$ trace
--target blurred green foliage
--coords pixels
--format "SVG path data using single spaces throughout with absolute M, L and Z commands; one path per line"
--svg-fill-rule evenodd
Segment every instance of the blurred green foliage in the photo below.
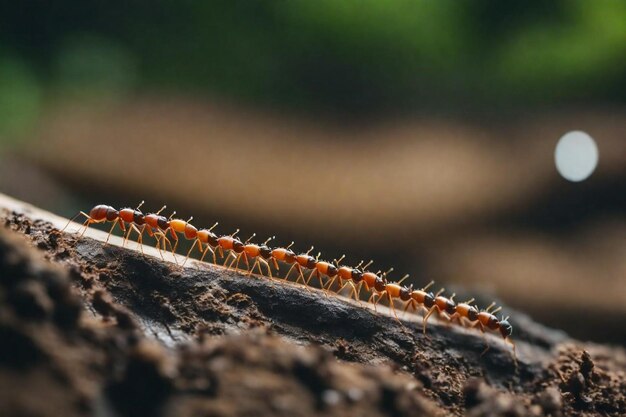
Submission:
M 351 0 L 208 1 L 174 0 L 110 2 L 59 1 L 9 2 L 0 9 L 0 46 L 29 63 L 24 74 L 34 73 L 45 86 L 62 91 L 88 91 L 119 94 L 136 89 L 185 91 L 195 94 L 215 93 L 275 105 L 351 112 L 378 111 L 386 109 L 495 107 L 512 102 L 523 105 L 560 103 L 565 100 L 625 102 L 626 81 L 626 3 L 610 0 L 587 1 L 579 0 L 504 2 L 498 0 L 465 2 L 449 0 Z
M 38 118 L 40 109 L 41 93 L 38 81 L 30 68 L 18 59 L 4 54 L 0 63 L 0 147 L 8 142 L 13 141 L 27 133 L 29 128 L 33 126 L 34 121 Z

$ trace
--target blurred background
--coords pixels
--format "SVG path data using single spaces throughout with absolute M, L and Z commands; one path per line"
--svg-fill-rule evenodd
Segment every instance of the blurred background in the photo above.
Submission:
M 227 235 L 239 227 L 244 238 L 256 231 L 259 241 L 276 234 L 279 245 L 296 240 L 295 250 L 304 251 L 313 245 L 329 260 L 346 253 L 348 263 L 374 258 L 374 268 L 396 267 L 397 279 L 408 271 L 414 283 L 436 282 L 485 300 L 495 297 L 547 324 L 584 339 L 626 344 L 626 3 L 610 1 L 531 1 L 516 5 L 497 1 L 345 1 L 207 2 L 160 0 L 146 7 L 144 2 L 64 2 L 4 2 L 0 7 L 0 191 L 69 217 L 98 203 L 133 207 L 145 198 L 147 212 L 165 205 L 202 227 L 220 221 L 219 232 Z M 596 140 L 600 155 L 597 169 L 585 182 L 568 182 L 557 173 L 553 156 L 558 139 L 571 130 L 584 130 Z

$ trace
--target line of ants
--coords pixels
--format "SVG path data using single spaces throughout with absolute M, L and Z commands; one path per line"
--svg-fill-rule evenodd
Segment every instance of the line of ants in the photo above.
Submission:
M 312 247 L 305 253 L 297 254 L 291 249 L 293 242 L 285 247 L 268 247 L 272 237 L 259 245 L 250 242 L 255 234 L 243 242 L 236 237 L 239 230 L 229 235 L 218 236 L 212 231 L 218 223 L 207 229 L 198 229 L 190 223 L 193 218 L 186 220 L 174 218 L 175 212 L 167 218 L 162 213 L 166 206 L 154 213 L 144 214 L 139 210 L 144 201 L 136 207 L 118 210 L 108 205 L 100 204 L 91 209 L 89 213 L 81 212 L 68 223 L 63 230 L 80 215 L 85 217 L 83 235 L 90 224 L 112 222 L 106 242 L 117 225 L 125 233 L 124 242 L 128 240 L 133 231 L 138 234 L 137 242 L 142 245 L 144 232 L 157 239 L 156 248 L 160 251 L 169 249 L 175 255 L 181 233 L 192 244 L 182 265 L 188 260 L 195 247 L 201 252 L 201 262 L 209 252 L 217 265 L 217 251 L 224 260 L 224 266 L 238 270 L 242 258 L 250 276 L 256 267 L 263 276 L 263 265 L 269 277 L 273 278 L 271 265 L 278 271 L 280 262 L 291 266 L 284 279 L 287 279 L 294 269 L 297 273 L 296 283 L 304 283 L 306 289 L 315 276 L 326 295 L 338 282 L 337 294 L 349 286 L 350 296 L 360 303 L 360 292 L 363 287 L 371 293 L 368 302 L 372 302 L 375 308 L 381 299 L 387 300 L 395 318 L 399 321 L 394 304 L 397 299 L 404 303 L 404 313 L 410 308 L 424 312 L 422 331 L 426 334 L 427 321 L 434 313 L 451 323 L 455 322 L 465 327 L 477 328 L 484 334 L 486 329 L 500 333 L 505 342 L 512 345 L 514 358 L 516 358 L 515 345 L 510 338 L 513 329 L 507 318 L 497 319 L 496 314 L 501 308 L 492 303 L 483 311 L 473 304 L 474 298 L 457 304 L 454 300 L 455 294 L 449 297 L 443 296 L 444 288 L 434 294 L 427 290 L 433 285 L 434 281 L 419 289 L 401 284 L 409 275 L 396 282 L 390 282 L 387 277 L 393 270 L 373 272 L 367 270 L 372 261 L 366 264 L 362 261 L 355 267 L 341 265 L 344 256 L 331 262 L 320 260 L 320 253 L 315 257 L 311 255 Z M 305 278 L 305 270 L 311 271 Z M 488 344 L 482 355 L 490 348 Z M 250 260 L 255 261 L 250 268 Z M 168 236 L 174 241 L 174 246 Z M 322 277 L 327 277 L 326 283 Z

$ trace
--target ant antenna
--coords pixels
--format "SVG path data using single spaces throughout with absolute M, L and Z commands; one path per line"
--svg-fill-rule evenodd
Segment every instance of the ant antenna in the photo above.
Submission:
M 431 280 L 428 284 L 421 289 L 423 291 L 425 291 L 433 285 L 434 285 L 435 281 L 433 280 Z
M 253 233 L 245 242 L 246 244 L 250 242 L 251 238 L 252 240 L 256 235 L 256 233 Z
M 213 226 L 210 226 L 212 227 L 208 229 L 208 231 L 212 231 L 219 223 L 220 222 L 215 222 Z
M 409 274 L 406 274 L 403 278 L 398 281 L 397 284 L 400 284 L 410 276 Z
M 166 209 L 167 206 L 165 204 L 160 210 L 155 213 L 155 214 L 159 215 L 164 209 Z

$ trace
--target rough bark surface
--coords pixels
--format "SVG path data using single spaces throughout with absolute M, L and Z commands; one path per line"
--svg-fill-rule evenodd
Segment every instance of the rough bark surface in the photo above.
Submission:
M 422 317 L 409 314 L 398 323 L 384 307 L 374 311 L 368 306 L 287 282 L 246 275 L 209 264 L 190 263 L 184 269 L 145 246 L 143 255 L 133 244 L 123 249 L 117 237 L 105 246 L 106 233 L 90 230 L 84 237 L 61 231 L 65 220 L 4 196 L 0 196 L 0 359 L 0 408 L 3 416 L 33 415 L 50 416 L 111 416 L 282 415 L 289 416 L 334 415 L 374 416 L 425 415 L 517 416 L 538 415 L 624 415 L 626 411 L 626 353 L 620 348 L 582 343 L 536 323 L 518 312 L 513 317 L 519 365 L 515 367 L 510 348 L 495 337 L 486 337 L 491 349 L 481 357 L 486 342 L 480 333 L 432 321 L 426 337 L 417 329 Z

